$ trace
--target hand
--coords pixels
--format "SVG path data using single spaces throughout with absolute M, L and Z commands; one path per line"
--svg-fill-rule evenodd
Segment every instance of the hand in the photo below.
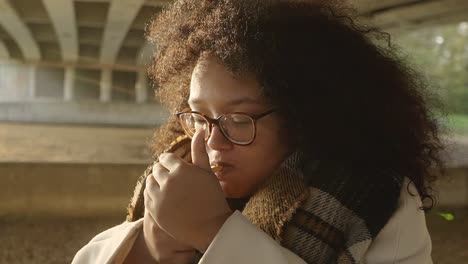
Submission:
M 178 242 L 161 229 L 148 212 L 149 211 L 145 211 L 143 229 L 143 238 L 137 238 L 143 240 L 138 243 L 140 247 L 145 248 L 148 254 L 139 254 L 140 256 L 145 255 L 149 259 L 154 259 L 159 264 L 188 264 L 192 263 L 196 253 L 195 249 Z M 134 261 L 138 263 L 143 261 Z
M 125 264 L 136 263 L 147 263 L 170 264 L 192 264 L 196 253 L 195 249 L 179 243 L 162 230 L 154 220 L 148 210 L 145 210 L 143 222 L 143 232 L 140 232 L 132 248 L 126 257 L 123 263 Z M 156 184 L 153 177 L 147 177 L 147 187 Z M 150 198 L 145 190 L 144 194 L 145 202 L 145 207 Z
M 203 253 L 207 248 L 226 220 L 232 213 L 218 180 L 211 169 L 202 131 L 195 134 L 192 140 L 192 156 L 193 164 L 189 164 L 174 154 L 170 153 L 161 154 L 158 162 L 153 167 L 153 176 L 157 183 L 150 188 L 147 193 L 151 198 L 151 204 L 147 205 L 153 217 L 160 227 L 176 240 L 183 242 Z

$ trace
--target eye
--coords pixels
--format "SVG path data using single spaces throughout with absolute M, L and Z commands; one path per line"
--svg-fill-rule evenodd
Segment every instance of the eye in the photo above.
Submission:
M 251 119 L 247 116 L 239 114 L 234 114 L 230 116 L 230 120 L 235 124 L 238 125 L 246 125 L 251 123 Z
M 250 121 L 243 119 L 233 119 L 233 122 L 236 124 L 246 124 L 250 123 Z

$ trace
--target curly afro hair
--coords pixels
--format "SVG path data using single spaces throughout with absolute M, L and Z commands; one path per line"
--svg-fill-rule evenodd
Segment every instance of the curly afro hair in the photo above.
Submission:
M 398 56 L 387 35 L 374 28 L 358 24 L 350 9 L 325 1 L 209 0 L 180 0 L 164 10 L 147 27 L 148 38 L 156 45 L 152 66 L 149 71 L 158 89 L 156 94 L 170 112 L 187 108 L 191 73 L 198 60 L 206 54 L 215 55 L 234 74 L 253 73 L 256 77 L 264 95 L 279 109 L 291 142 L 313 156 L 322 159 L 345 161 L 368 166 L 390 166 L 411 179 L 416 186 L 422 198 L 428 198 L 433 202 L 431 183 L 444 172 L 445 165 L 442 159 L 444 149 L 436 116 L 442 105 L 436 96 L 430 92 L 423 77 L 410 67 Z M 173 116 L 154 135 L 152 146 L 156 157 L 183 131 Z M 383 38 L 388 45 L 377 45 Z

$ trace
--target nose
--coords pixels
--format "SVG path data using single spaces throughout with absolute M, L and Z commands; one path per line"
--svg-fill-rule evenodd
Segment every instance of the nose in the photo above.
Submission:
M 214 150 L 226 150 L 232 148 L 233 143 L 232 143 L 226 138 L 224 136 L 221 131 L 217 125 L 213 125 L 210 135 L 207 142 L 208 147 L 209 147 Z

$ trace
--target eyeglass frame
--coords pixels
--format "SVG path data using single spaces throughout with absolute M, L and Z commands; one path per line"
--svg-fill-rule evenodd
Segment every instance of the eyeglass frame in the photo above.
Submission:
M 201 113 L 197 111 L 187 111 L 179 112 L 175 113 L 175 114 L 185 133 L 187 133 L 180 115 L 184 114 L 193 113 L 201 115 L 208 123 L 208 136 L 204 139 L 207 140 L 211 136 L 212 130 L 214 125 L 219 126 L 218 127 L 225 139 L 232 143 L 237 145 L 246 146 L 252 144 L 256 137 L 257 126 L 256 125 L 257 120 L 258 120 L 276 111 L 277 111 L 276 107 L 269 110 L 260 114 L 254 114 L 242 112 L 238 112 L 228 113 L 222 114 L 215 118 L 212 118 Z M 241 143 L 235 142 L 226 135 L 226 133 L 220 124 L 220 119 L 226 116 L 233 114 L 242 114 L 247 116 L 253 120 L 254 133 L 253 137 L 251 141 L 247 143 Z M 193 136 L 188 135 L 191 137 Z

